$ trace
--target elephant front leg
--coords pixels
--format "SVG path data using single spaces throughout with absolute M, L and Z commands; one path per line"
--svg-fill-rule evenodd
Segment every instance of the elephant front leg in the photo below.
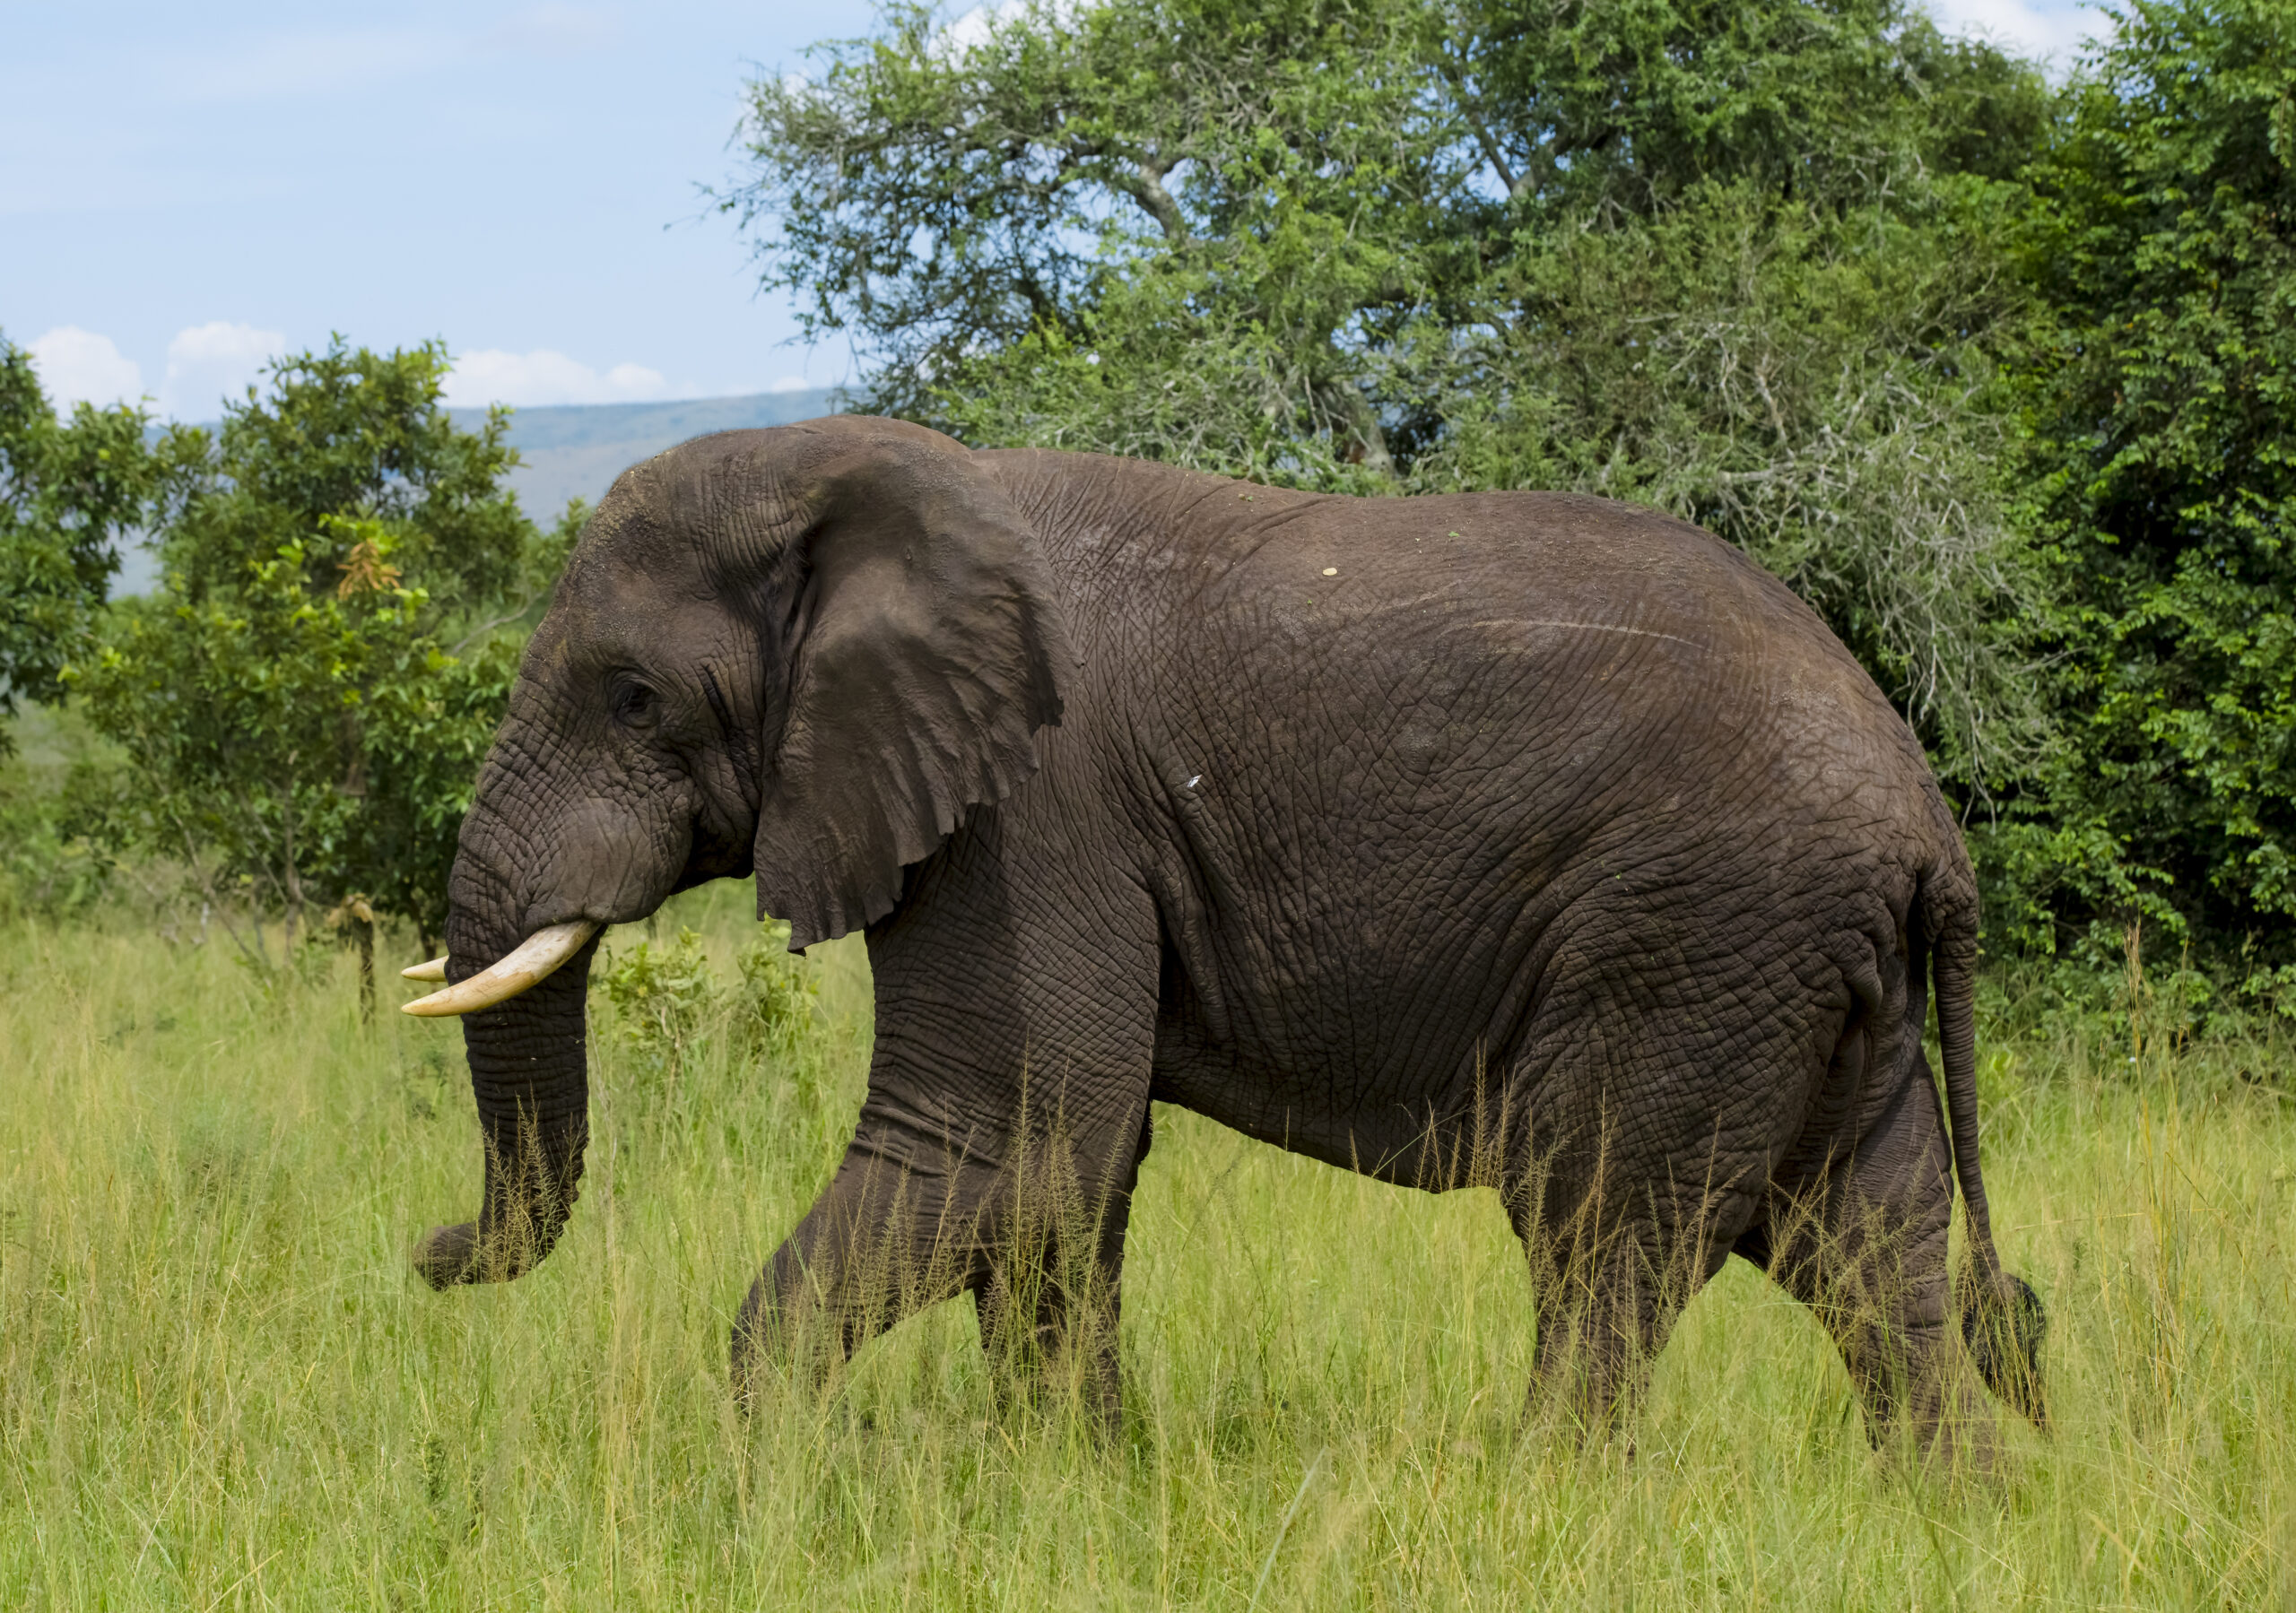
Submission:
M 975 1292 L 982 1344 L 1002 1405 L 1021 1397 L 1038 1401 L 1071 1394 L 1088 1424 L 1105 1439 L 1120 1435 L 1123 1413 L 1119 1338 L 1122 1266 L 1131 1198 L 1151 1140 L 1151 1123 L 1144 1098 L 1135 1137 L 1115 1149 L 1046 1150 L 1045 1167 L 1023 1172 L 1004 1236 L 990 1255 L 986 1279 Z
M 733 1347 L 738 1382 L 763 1360 L 831 1362 L 909 1313 L 970 1288 L 983 1296 L 989 1335 L 1000 1356 L 1075 1362 L 1100 1422 L 1117 1418 L 1115 1320 L 1125 1219 L 1145 1135 L 1159 976 L 1158 916 L 1119 859 L 1096 854 L 1082 866 L 1058 854 L 1096 810 L 1092 801 L 1064 800 L 1056 780 L 1033 785 L 1025 800 L 978 816 L 918 872 L 899 911 L 867 935 L 877 1009 L 868 1092 L 857 1136 L 829 1191 L 770 1263 L 744 1309 Z M 1057 816 L 1061 838 L 1041 844 L 1022 809 Z
M 991 1211 L 990 1172 L 961 1160 L 906 1163 L 864 1132 L 850 1146 L 830 1187 L 764 1266 L 740 1309 L 731 1334 L 732 1377 L 736 1400 L 749 1409 L 767 1378 L 778 1376 L 815 1386 L 864 1343 L 908 1315 L 980 1283 L 986 1270 L 982 1252 L 991 1239 L 983 1223 Z
M 1150 1138 L 1144 1093 L 1135 1123 L 1118 1129 L 1123 1143 L 1057 1134 L 994 1165 L 978 1146 L 933 1150 L 905 1164 L 866 1130 L 850 1145 L 833 1182 L 753 1282 L 732 1330 L 734 1392 L 746 1409 L 772 1376 L 817 1386 L 859 1346 L 909 1315 L 970 1288 L 977 1295 L 982 1336 L 1002 1395 L 1071 1388 L 1091 1425 L 1110 1437 L 1121 1429 L 1122 1403 L 1118 1340 L 1124 1244 L 1131 1198 Z

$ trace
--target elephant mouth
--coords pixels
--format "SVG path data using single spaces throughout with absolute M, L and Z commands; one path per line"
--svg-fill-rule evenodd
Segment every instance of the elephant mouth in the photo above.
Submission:
M 402 1012 L 419 1017 L 456 1017 L 491 1007 L 529 991 L 578 953 L 602 926 L 595 920 L 579 919 L 539 929 L 491 966 L 456 984 L 403 1005 Z M 444 979 L 444 958 L 403 971 L 409 979 Z

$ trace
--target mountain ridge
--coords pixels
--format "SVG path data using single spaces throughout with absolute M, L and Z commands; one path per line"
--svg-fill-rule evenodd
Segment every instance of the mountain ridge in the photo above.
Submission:
M 512 409 L 505 439 L 519 452 L 521 463 L 505 478 L 528 517 L 546 525 L 576 497 L 595 504 L 623 469 L 691 438 L 718 431 L 783 425 L 837 412 L 833 389 L 810 388 L 714 398 L 618 403 L 554 405 Z M 457 425 L 470 429 L 484 423 L 485 408 L 455 408 L 448 412 Z
M 691 438 L 718 431 L 782 425 L 838 412 L 834 388 L 810 388 L 710 398 L 619 403 L 552 405 L 510 409 L 507 441 L 519 452 L 520 462 L 504 479 L 530 520 L 548 527 L 575 497 L 595 505 L 622 470 Z M 122 544 L 121 567 L 109 591 L 113 597 L 147 594 L 159 583 L 159 558 L 140 540 Z M 485 423 L 487 409 L 457 407 L 447 412 L 457 426 L 472 430 Z

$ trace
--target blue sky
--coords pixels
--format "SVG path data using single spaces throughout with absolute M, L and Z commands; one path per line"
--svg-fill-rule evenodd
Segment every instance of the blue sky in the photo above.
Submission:
M 796 328 L 787 299 L 760 296 L 730 221 L 704 212 L 695 186 L 728 176 L 743 82 L 757 71 L 799 69 L 806 43 L 865 31 L 874 13 L 866 0 L 595 4 L 10 4 L 0 68 L 0 333 L 32 349 L 51 395 L 66 400 L 151 396 L 163 414 L 206 420 L 275 352 L 322 344 L 331 330 L 378 347 L 442 337 L 457 359 L 452 400 L 535 404 L 743 394 L 846 378 L 846 350 L 784 345 Z M 2102 19 L 2064 0 L 1935 0 L 1948 26 L 1979 28 L 2063 64 Z

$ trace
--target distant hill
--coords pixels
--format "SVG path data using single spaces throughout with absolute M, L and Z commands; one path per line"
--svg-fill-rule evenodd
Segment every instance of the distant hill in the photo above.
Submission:
M 511 414 L 508 438 L 524 461 L 508 479 L 529 517 L 544 525 L 553 520 L 570 499 L 578 497 L 595 504 L 622 470 L 690 438 L 718 431 L 786 424 L 833 412 L 831 391 L 808 389 L 744 396 L 657 403 L 559 406 L 517 409 Z M 454 410 L 453 418 L 467 429 L 483 421 L 483 410 Z
M 555 406 L 517 409 L 511 413 L 508 439 L 520 453 L 522 463 L 507 479 L 527 516 L 545 526 L 577 496 L 595 504 L 622 470 L 685 439 L 711 432 L 785 424 L 835 412 L 830 389 L 804 389 L 742 396 L 656 403 Z M 115 597 L 148 593 L 159 580 L 156 557 L 140 545 L 129 546 L 110 592 Z M 484 421 L 483 409 L 458 409 L 448 412 L 457 423 L 468 429 Z

